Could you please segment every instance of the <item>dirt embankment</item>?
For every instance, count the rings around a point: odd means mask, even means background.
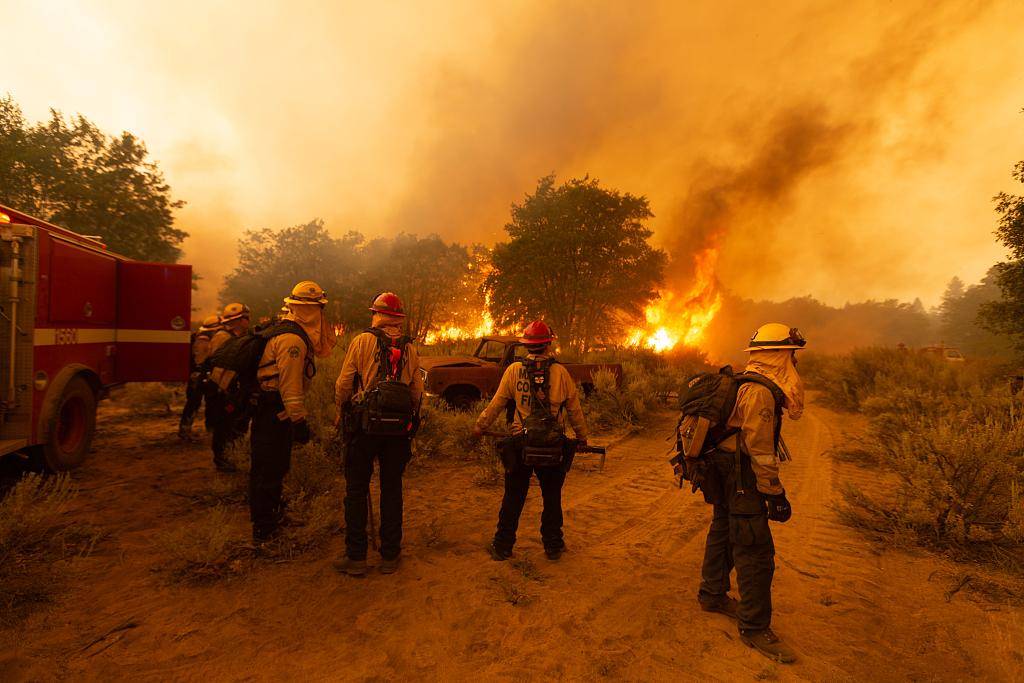
[[[260,562],[244,577],[199,587],[176,585],[155,569],[164,561],[155,538],[165,530],[204,514],[196,493],[208,490],[213,473],[205,445],[181,446],[173,436],[173,419],[129,419],[106,416],[91,460],[76,476],[83,491],[69,514],[101,526],[108,534],[95,553],[77,564],[68,589],[55,604],[1,635],[0,679],[409,680],[552,679],[717,680],[1010,680],[1024,678],[1024,610],[991,603],[966,590],[949,595],[957,569],[927,556],[879,550],[837,522],[831,506],[843,481],[870,483],[870,474],[828,458],[841,419],[813,405],[803,421],[786,427],[794,460],[782,474],[796,512],[790,524],[777,526],[776,630],[794,646],[802,660],[793,666],[774,665],[740,643],[732,622],[700,611],[695,600],[703,538],[710,510],[687,491],[675,490],[664,455],[670,420],[611,449],[604,472],[583,460],[570,476],[564,493],[569,552],[559,564],[546,562],[539,540],[539,495],[535,488],[524,512],[516,563],[493,563],[483,551],[494,525],[501,490],[474,484],[475,468],[451,463],[419,463],[407,477],[405,562],[397,575],[352,579],[336,575],[329,563],[342,549],[340,537],[325,551],[283,563]],[[247,512],[236,504],[240,525]]]

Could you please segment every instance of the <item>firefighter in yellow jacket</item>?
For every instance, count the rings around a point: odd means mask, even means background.
[[[306,444],[311,437],[305,402],[306,392],[316,372],[315,358],[328,356],[336,343],[333,328],[323,315],[327,299],[322,288],[316,282],[304,281],[296,285],[284,301],[288,310],[276,323],[256,333],[267,340],[256,373],[259,391],[251,432],[250,511],[254,541],[262,543],[276,535],[283,520],[282,484],[289,469],[293,443]]]
[[[523,435],[524,423],[536,421],[535,411],[549,410],[554,422],[549,429],[542,421],[528,430],[561,432],[551,442],[551,455],[549,461],[544,460],[542,447],[537,450],[541,453],[535,460],[528,456],[529,443],[523,443],[522,438],[507,440],[501,447],[504,451],[502,458],[505,465],[504,494],[494,538],[488,549],[493,559],[500,561],[511,558],[519,521],[528,492],[532,476],[536,474],[541,489],[543,504],[540,529],[546,555],[552,561],[559,560],[565,548],[561,494],[571,456],[569,449],[576,445],[587,445],[588,432],[576,385],[568,371],[550,356],[553,333],[543,321],[535,321],[526,328],[521,339],[529,354],[525,361],[513,363],[507,368],[496,392],[476,423],[474,432],[479,437],[506,408],[509,402],[515,403],[514,418],[511,428],[513,434]],[[563,438],[566,419],[572,428],[577,441],[571,445]]]
[[[344,510],[346,526],[346,555],[334,565],[339,572],[353,576],[363,576],[366,572],[368,505],[369,486],[375,460],[379,460],[380,494],[380,572],[388,574],[396,571],[400,560],[403,522],[402,475],[411,455],[411,443],[419,418],[419,411],[424,385],[416,346],[402,332],[405,315],[400,298],[390,291],[377,296],[370,309],[372,313],[371,327],[354,338],[348,350],[336,384],[336,406],[346,441],[344,470],[346,479]]]
[[[792,420],[802,416],[804,397],[803,384],[796,370],[796,353],[807,343],[796,329],[777,323],[770,323],[758,328],[746,350],[750,355],[745,371],[760,376],[761,382],[745,382],[740,385],[727,426],[732,435],[719,442],[711,453],[709,464],[723,474],[722,498],[714,504],[712,521],[707,537],[698,599],[704,611],[719,612],[737,620],[742,641],[774,660],[786,663],[795,661],[795,654],[771,629],[772,608],[771,589],[774,571],[774,544],[768,521],[786,522],[793,513],[780,478],[777,440],[784,410]],[[730,572],[735,567],[740,601],[729,596]]]
[[[210,354],[210,347],[212,338],[220,329],[220,317],[215,314],[204,319],[198,330],[192,336],[190,377],[186,389],[186,401],[179,423],[179,438],[185,441],[191,440],[191,430],[195,416],[202,404],[204,396],[204,386],[208,372],[207,361]]]
[[[221,472],[236,472],[238,467],[226,456],[227,447],[240,436],[236,416],[230,414],[226,411],[224,397],[216,392],[212,392],[207,396],[206,427],[212,434],[211,443],[215,468]],[[208,359],[230,339],[243,336],[248,332],[250,324],[250,309],[242,303],[230,303],[224,307],[220,317],[220,328],[211,338],[208,349]],[[215,380],[216,369],[210,375]],[[244,434],[244,427],[240,433]]]

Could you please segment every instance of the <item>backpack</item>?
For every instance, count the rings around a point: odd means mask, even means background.
[[[523,431],[523,447],[522,460],[524,465],[538,467],[553,467],[562,466],[566,444],[566,438],[559,420],[565,405],[560,406],[557,414],[552,413],[549,395],[551,367],[558,361],[551,359],[526,359],[522,364],[527,376],[530,395],[531,413],[525,416],[516,408]]]
[[[742,492],[742,472],[741,450],[737,449],[727,468],[723,462],[709,462],[708,458],[720,443],[739,432],[739,428],[730,428],[727,423],[735,407],[740,386],[749,383],[755,383],[770,389],[774,400],[775,425],[774,436],[775,448],[778,452],[781,433],[782,412],[785,402],[785,395],[775,383],[762,375],[750,372],[735,374],[730,366],[725,366],[716,373],[701,373],[690,378],[680,400],[681,415],[676,430],[676,456],[670,461],[680,479],[680,488],[684,479],[693,483],[693,491],[701,490],[708,504],[721,504],[727,499],[726,484],[731,472],[735,473],[737,491]],[[684,438],[691,442],[685,447]],[[684,431],[684,422],[689,422]]]
[[[415,430],[417,407],[414,403],[410,386],[400,380],[408,357],[407,346],[413,340],[406,335],[393,340],[381,329],[371,328],[365,331],[376,337],[378,349],[378,369],[376,384],[366,391],[357,407],[359,412],[358,429],[363,434],[377,436],[400,436],[411,437]]]
[[[214,352],[207,361],[212,369],[221,371],[215,381],[217,390],[225,398],[225,410],[229,413],[237,413],[244,412],[259,391],[257,375],[266,346],[272,338],[289,333],[298,335],[306,344],[307,357],[312,346],[308,336],[299,324],[290,320],[284,320],[257,331],[229,339]]]
[[[680,428],[684,420],[689,416],[698,417],[696,434],[686,434],[697,442],[691,448],[691,457],[696,457],[716,447],[725,440],[739,432],[739,428],[730,428],[727,423],[736,405],[738,391],[743,384],[755,383],[770,389],[774,400],[775,424],[774,438],[776,450],[779,444],[782,412],[785,404],[785,395],[775,383],[762,375],[750,372],[735,374],[731,366],[725,366],[716,373],[701,373],[690,378],[680,398],[681,415],[677,428],[677,439],[681,440]],[[677,449],[682,451],[681,443],[677,440]],[[702,421],[706,429],[706,434],[702,434]]]

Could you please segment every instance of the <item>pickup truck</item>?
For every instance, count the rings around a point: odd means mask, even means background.
[[[425,385],[427,394],[440,397],[452,407],[458,409],[467,409],[482,398],[488,398],[495,392],[506,368],[512,363],[523,360],[527,354],[526,347],[514,336],[486,336],[481,339],[474,354],[470,356],[454,356],[442,357],[420,356],[421,367],[425,374]],[[618,382],[622,377],[622,367],[617,364],[584,364],[567,362],[563,364],[577,384],[588,394],[594,387],[593,376],[596,371],[603,369],[613,372]]]

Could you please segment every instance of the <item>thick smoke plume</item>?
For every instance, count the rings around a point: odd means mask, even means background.
[[[696,2],[337,3],[263,4],[241,13],[233,5],[187,0],[171,4],[113,1],[54,9],[46,3],[18,4],[5,17],[20,30],[7,37],[7,58],[0,61],[0,81],[32,118],[43,117],[50,106],[84,114],[108,131],[131,130],[145,140],[180,197],[188,201],[180,225],[193,235],[184,248],[203,276],[198,302],[209,306],[234,260],[231,246],[244,229],[292,225],[320,215],[338,235],[355,228],[369,235],[433,231],[449,239],[488,243],[501,238],[509,207],[551,171],[564,178],[589,174],[611,187],[650,197],[657,241],[673,253],[672,286],[681,290],[693,276],[691,255],[719,246],[717,273],[724,287],[744,297],[780,299],[809,293],[827,302],[921,295],[932,304],[952,274],[975,280],[1000,255],[991,238],[991,195],[1008,187],[1007,169],[1020,157],[1020,83],[1024,67],[1024,5],[1014,0],[927,2],[923,0],[804,3]],[[36,35],[61,45],[62,60],[38,59]]]

